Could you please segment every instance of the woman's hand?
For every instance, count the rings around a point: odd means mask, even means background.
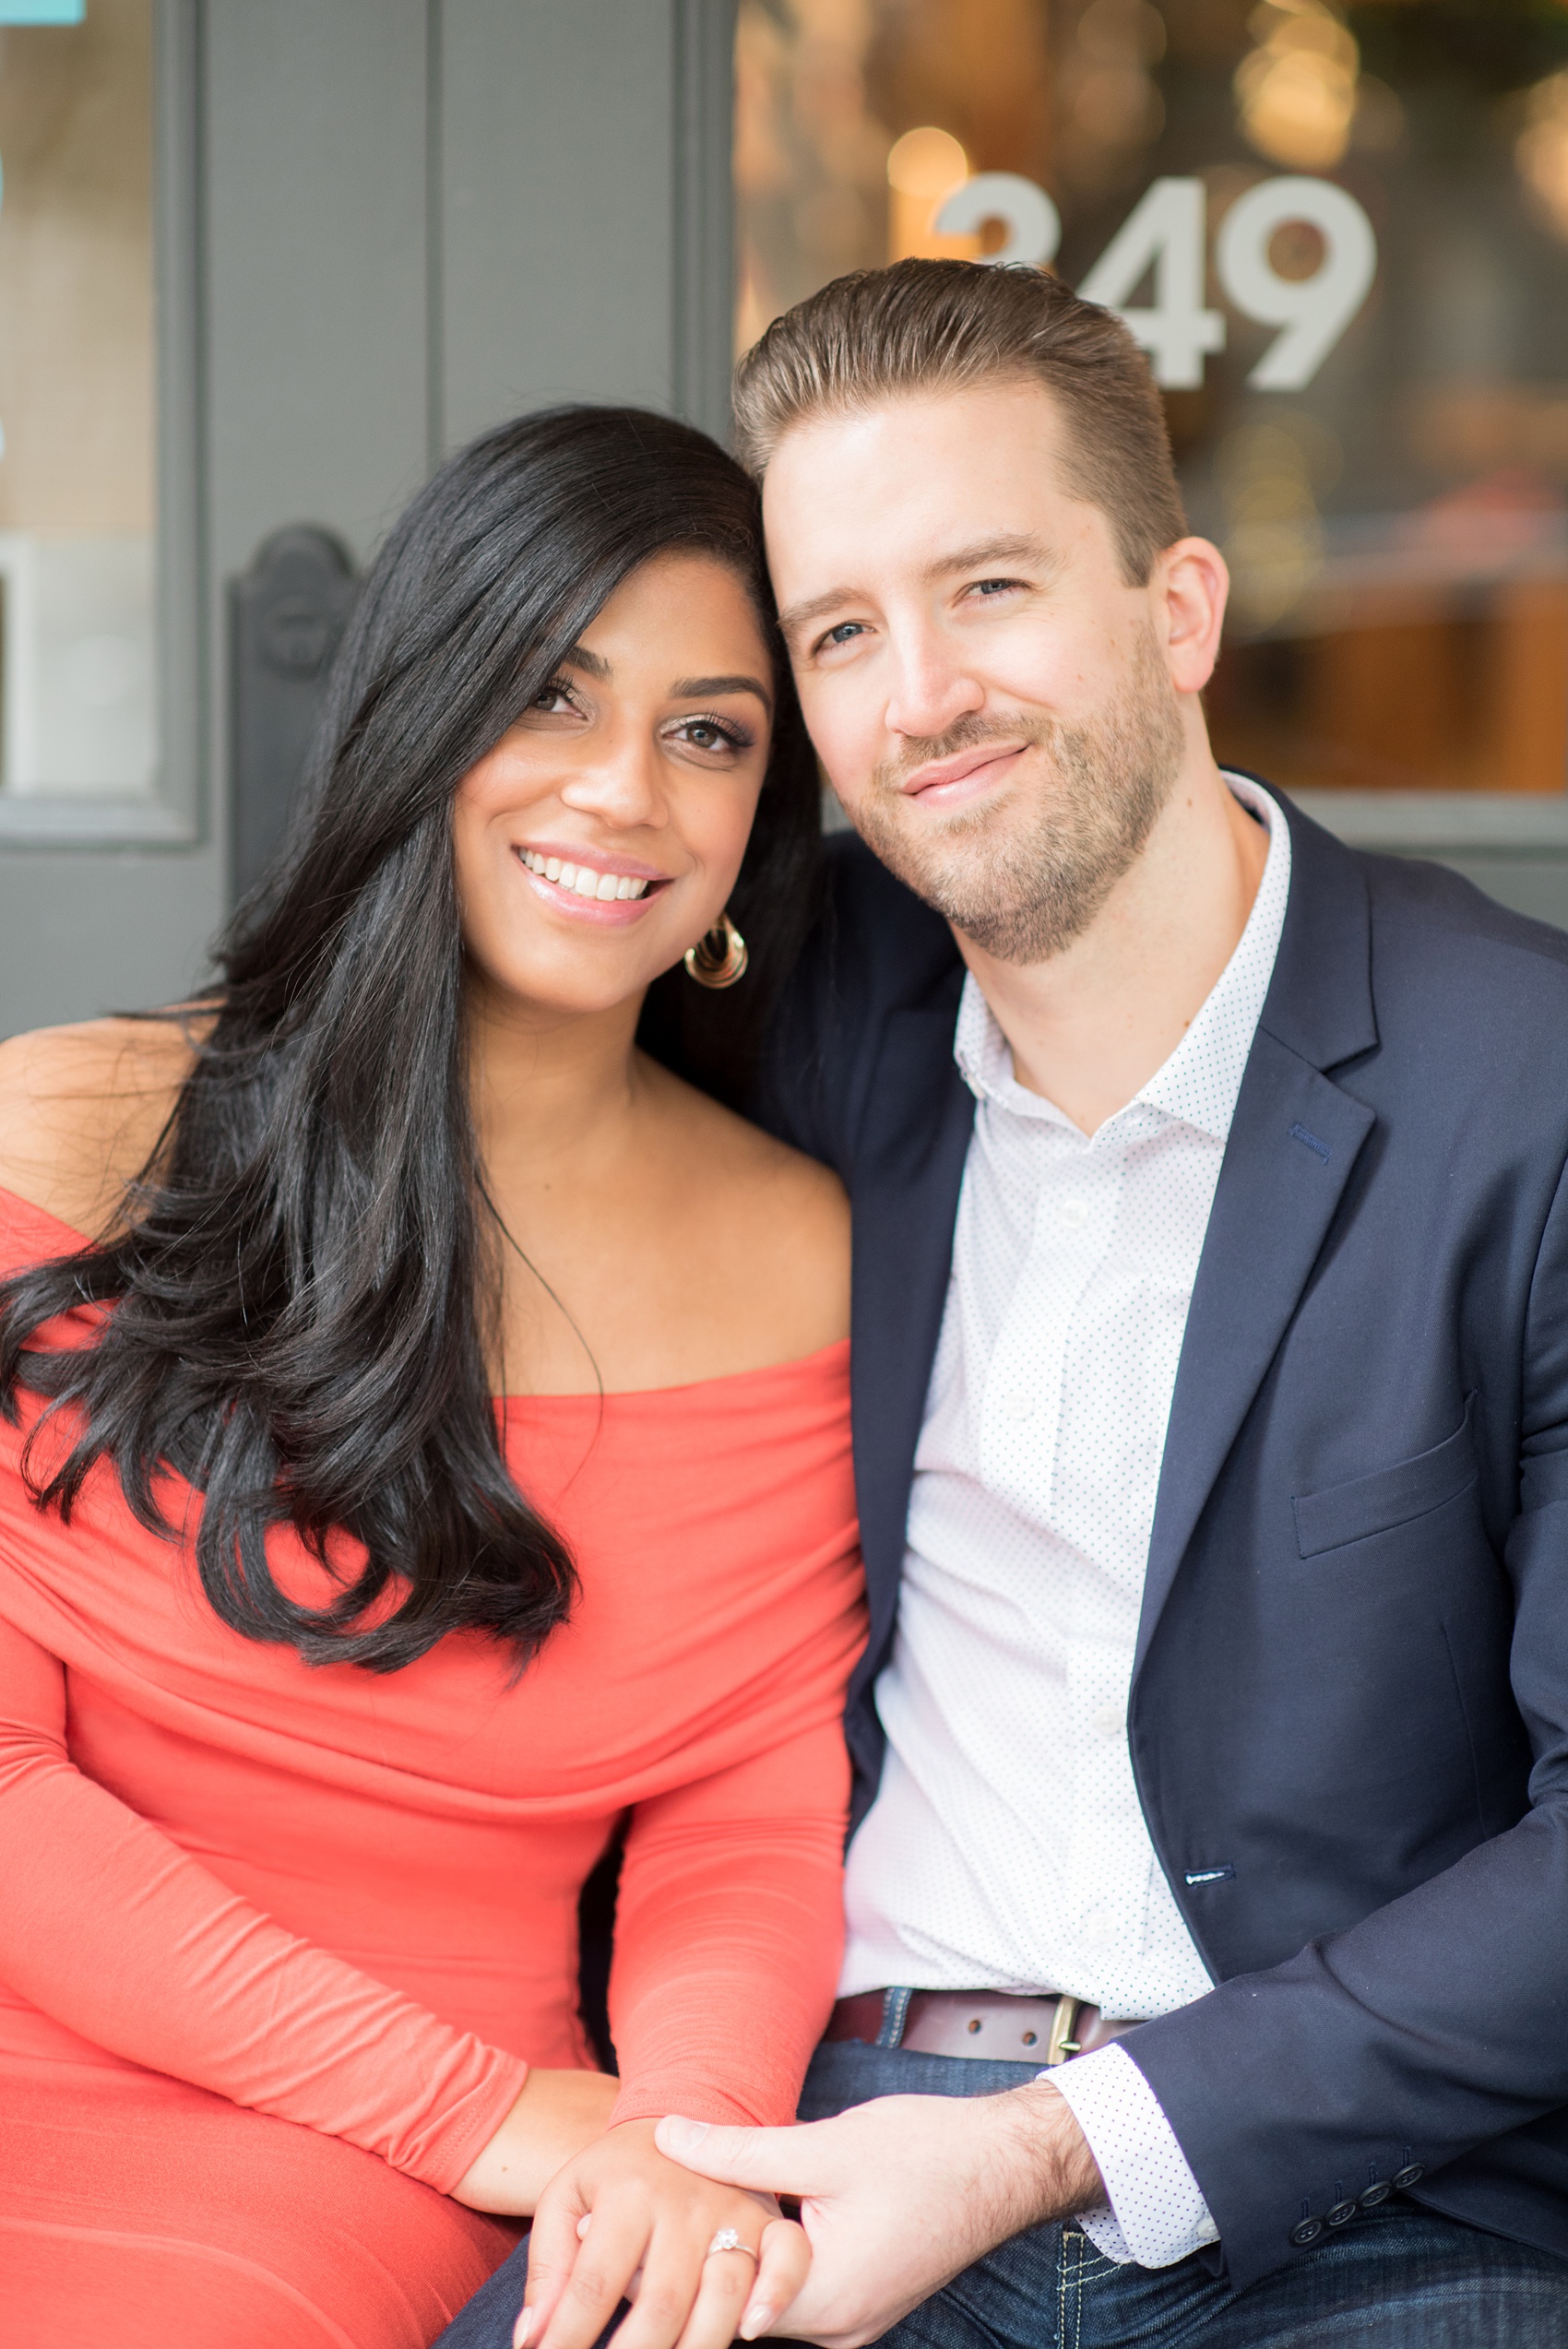
[[[521,2092],[502,2124],[452,2190],[453,2199],[481,2211],[514,2216],[530,2216],[554,2173],[604,2134],[620,2086],[612,2076],[591,2070],[530,2068]]]
[[[624,2297],[635,2303],[616,2335],[616,2349],[727,2349],[736,2336],[754,2340],[791,2303],[805,2282],[811,2255],[802,2229],[783,2218],[773,2197],[704,2181],[657,2152],[652,2119],[617,2125],[559,2172],[539,2201],[530,2242],[525,2306],[514,2341],[522,2349],[591,2349]],[[716,2235],[729,2228],[754,2253],[709,2249]]]

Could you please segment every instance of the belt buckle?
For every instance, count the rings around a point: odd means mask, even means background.
[[[1046,2068],[1055,2068],[1080,2051],[1080,2043],[1072,2035],[1083,2003],[1065,1993],[1058,1997],[1044,2058]]]

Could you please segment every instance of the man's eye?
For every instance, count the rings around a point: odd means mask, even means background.
[[[984,580],[976,584],[975,591],[983,596],[992,596],[1016,589],[1022,583],[1009,578]]]
[[[864,632],[863,624],[855,623],[842,623],[829,629],[820,641],[820,647],[838,646],[852,640],[856,636]]]

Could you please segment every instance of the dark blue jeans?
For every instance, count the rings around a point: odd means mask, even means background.
[[[1242,2294],[1235,2293],[1194,2258],[1158,2272],[1111,2262],[1071,2222],[1036,2228],[992,2252],[884,2337],[889,2349],[1568,2349],[1568,2264],[1441,2216],[1397,2196]],[[802,2119],[818,2119],[878,2096],[899,2094],[988,2094],[1037,2077],[1038,2066],[943,2058],[846,2042],[822,2046],[814,2058],[800,2105]],[[435,2349],[508,2349],[527,2272],[525,2243],[443,2334]]]

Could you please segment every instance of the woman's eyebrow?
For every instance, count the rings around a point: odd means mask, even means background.
[[[772,696],[760,681],[747,673],[680,679],[671,687],[671,698],[678,699],[710,697],[739,693],[748,693],[759,699],[770,713],[772,708]]]
[[[607,683],[611,681],[612,672],[610,663],[580,644],[571,646],[563,657],[562,665],[577,669],[599,682]]]

